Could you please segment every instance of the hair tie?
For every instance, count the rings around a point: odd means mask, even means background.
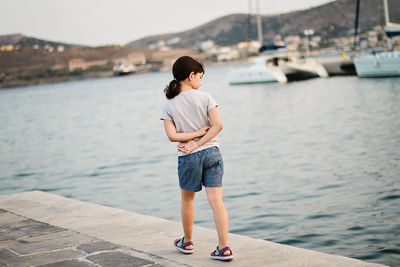
[[[179,81],[175,78],[172,79],[177,82]]]

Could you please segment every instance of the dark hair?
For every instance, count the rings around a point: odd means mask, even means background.
[[[189,77],[190,73],[193,72],[196,74],[199,73],[204,73],[204,66],[199,62],[189,56],[183,56],[178,58],[173,65],[172,71],[174,79],[169,83],[164,90],[167,99],[171,99],[180,93],[181,87],[180,81],[182,81]]]

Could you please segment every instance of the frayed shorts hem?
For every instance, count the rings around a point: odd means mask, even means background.
[[[200,192],[202,189],[202,187],[198,189],[197,187],[196,189],[190,188],[186,188],[182,186],[180,186],[180,188],[188,191],[195,192]],[[215,185],[209,185],[203,187],[208,188],[222,187],[222,184],[217,184]]]

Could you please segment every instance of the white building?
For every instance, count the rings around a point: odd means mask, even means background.
[[[204,41],[200,43],[200,47],[202,50],[207,52],[211,50],[215,47],[214,41],[212,40],[206,40],[208,41]]]
[[[58,47],[57,45],[57,52],[64,52],[65,49],[63,45],[59,45]]]

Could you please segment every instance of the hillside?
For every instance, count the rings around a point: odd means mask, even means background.
[[[64,46],[65,49],[74,48],[72,47],[79,48],[83,48],[88,46],[77,45],[65,43],[46,40],[26,36],[22,34],[10,34],[8,35],[4,35],[0,36],[0,46],[5,45],[13,45],[14,47],[18,46],[22,48],[27,47],[34,47],[32,46],[37,45],[43,48],[46,44],[47,45],[54,47],[60,46]]]
[[[112,70],[113,62],[119,58],[125,58],[131,53],[137,52],[148,53],[146,49],[133,48],[116,46],[91,47],[51,41],[39,39],[19,34],[12,34],[8,35],[0,36],[0,46],[8,46],[12,45],[13,49],[0,52],[0,88],[27,85],[45,82],[54,82],[96,77],[108,76],[112,76]],[[103,61],[102,65],[86,71],[81,71],[69,72],[69,61],[78,58],[86,62],[95,61]]]
[[[154,51],[133,47],[109,46],[95,47],[79,46],[42,40],[21,35],[9,35],[5,36],[0,36],[1,44],[7,47],[11,45],[15,48],[4,51],[0,51],[0,89],[10,87],[23,86],[44,83],[66,81],[99,77],[109,77],[113,75],[113,64],[129,58],[132,54],[144,54],[150,67],[155,69],[160,66],[164,59],[183,54],[191,54],[192,50]],[[79,60],[85,62],[89,67],[71,70],[69,65],[71,60]],[[56,48],[62,46],[61,50],[55,49],[50,51],[50,47]]]
[[[263,16],[262,19],[264,39],[266,43],[271,42],[275,35],[280,34],[284,36],[293,35],[301,35],[305,29],[314,29],[315,35],[319,35],[324,39],[347,36],[353,35],[356,4],[356,0],[337,0],[337,1],[309,9],[287,13],[275,16]],[[249,18],[249,14],[233,14],[222,17],[200,26],[183,32],[158,35],[146,37],[129,43],[125,46],[132,47],[147,47],[161,40],[170,40],[174,38],[180,38],[180,42],[176,43],[174,47],[193,47],[203,41],[212,40],[219,45],[232,45],[238,42],[249,40],[249,35],[253,40],[257,39],[256,26],[256,19],[254,15]],[[359,29],[361,33],[370,30],[375,26],[384,24],[383,8],[383,4],[381,0],[362,0],[360,6],[360,14]],[[391,21],[400,23],[400,5],[395,3],[400,0],[389,0],[390,12]]]

